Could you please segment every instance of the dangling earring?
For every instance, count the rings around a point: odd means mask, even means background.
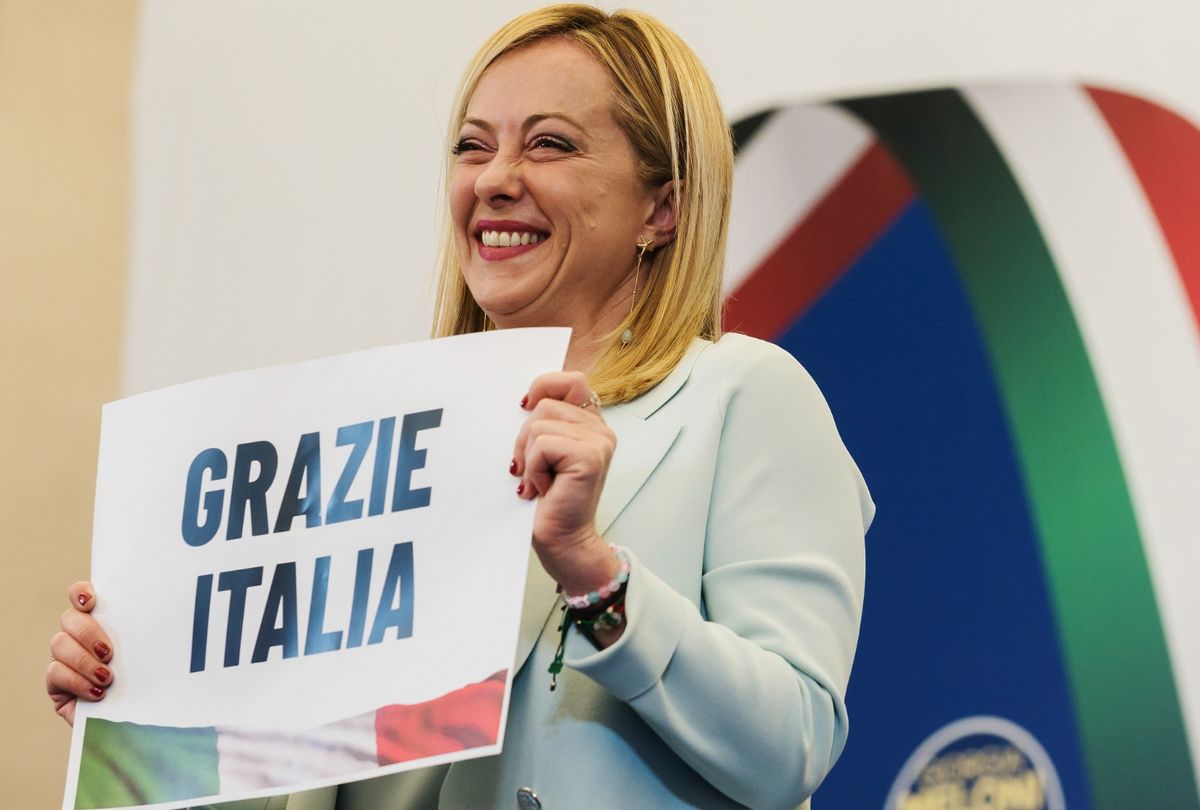
[[[638,278],[640,274],[640,270],[645,254],[653,248],[653,241],[644,237],[639,237],[636,246],[638,251],[634,277],[634,284],[629,315],[632,315],[636,298]],[[623,346],[629,345],[633,339],[633,333],[631,328],[627,327],[622,333],[620,339]]]

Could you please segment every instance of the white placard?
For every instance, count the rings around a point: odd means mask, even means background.
[[[517,432],[525,416],[518,404],[535,375],[562,367],[569,329],[528,329],[486,333],[397,346],[197,381],[111,403],[104,407],[93,541],[93,584],[100,599],[94,614],[112,637],[116,677],[103,702],[78,704],[64,808],[171,806],[276,794],[498,752],[508,700],[534,506],[517,498],[508,468]]]

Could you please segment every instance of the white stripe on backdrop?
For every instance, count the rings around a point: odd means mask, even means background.
[[[735,167],[734,206],[731,217],[724,290],[728,295],[748,278],[753,272],[875,141],[870,129],[849,113],[833,106],[805,106],[788,108],[771,117],[739,156]]]
[[[997,142],[1031,206],[1060,273],[1099,382],[1135,508],[1170,651],[1196,773],[1200,769],[1200,637],[1196,632],[1196,575],[1200,570],[1200,546],[1196,542],[1196,497],[1200,490],[1200,339],[1180,279],[1150,206],[1116,139],[1085,91],[1076,86],[1034,84],[975,87],[964,94]]]

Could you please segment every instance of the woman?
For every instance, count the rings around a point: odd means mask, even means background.
[[[710,81],[693,53],[658,21],[633,11],[610,15],[585,6],[556,6],[521,16],[495,34],[468,68],[454,113],[448,187],[449,202],[436,324],[439,335],[518,326],[565,325],[574,329],[564,372],[536,378],[522,406],[530,412],[513,449],[517,497],[538,500],[518,662],[503,755],[292,796],[288,808],[449,807],[795,807],[814,791],[843,748],[848,724],[843,700],[861,613],[864,535],[874,508],[816,387],[790,356],[767,343],[719,332],[721,276],[732,176],[732,151],[727,127]],[[87,613],[96,600],[81,582],[56,637],[46,683],[60,713],[70,719],[75,698],[97,699],[111,679],[109,641]],[[555,587],[578,598],[561,637]],[[565,662],[553,691],[548,673]]]

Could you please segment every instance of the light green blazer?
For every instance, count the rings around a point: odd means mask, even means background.
[[[856,644],[863,596],[864,536],[875,507],[814,382],[789,354],[768,343],[730,333],[715,344],[697,339],[679,365],[660,385],[633,402],[603,410],[619,441],[596,518],[605,539],[629,549],[633,564],[626,597],[629,625],[616,645],[599,652],[572,629],[566,647],[566,669],[551,693],[547,669],[557,642],[554,584],[531,558],[503,755],[275,799],[235,803],[237,810],[373,810],[396,807],[515,808],[519,788],[531,787],[547,810],[620,807],[793,808],[805,802],[841,754],[848,728],[844,696]]]

